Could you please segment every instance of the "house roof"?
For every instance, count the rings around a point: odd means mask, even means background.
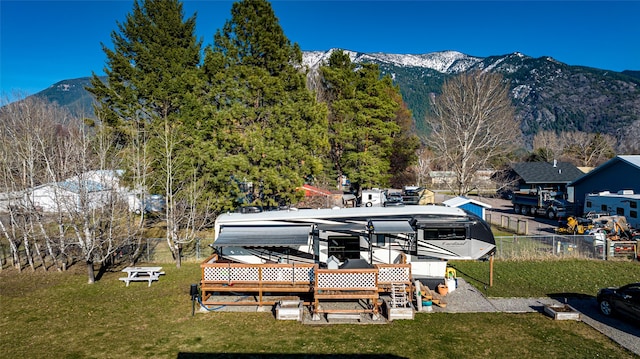
[[[58,187],[74,193],[80,193],[81,186],[88,192],[93,192],[104,191],[110,189],[101,183],[89,180],[81,181],[81,182],[70,180],[65,181],[57,183]]]
[[[514,171],[528,184],[566,183],[569,183],[585,174],[574,165],[568,162],[557,162],[553,163],[545,162],[523,162],[521,163],[516,163],[511,166]]]
[[[463,196],[459,196],[447,200],[442,202],[445,205],[451,207],[459,207],[468,203],[472,203],[485,208],[492,208],[492,206],[488,204]]]
[[[607,170],[612,166],[616,164],[621,162],[626,164],[637,169],[640,169],[640,155],[621,155],[613,158],[580,177],[579,177],[572,182],[571,183],[572,186],[591,176]]]
[[[312,196],[331,196],[332,194],[331,192],[317,187],[306,184],[305,184],[301,187],[296,189],[300,190],[304,190],[305,192],[305,196],[309,197]]]

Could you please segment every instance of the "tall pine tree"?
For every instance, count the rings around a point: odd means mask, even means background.
[[[327,64],[321,68],[323,83],[322,91],[329,108],[329,124],[330,158],[336,176],[346,175],[356,188],[384,187],[389,186],[396,172],[402,172],[412,161],[411,155],[417,147],[417,140],[410,133],[407,123],[407,113],[398,88],[394,86],[389,76],[381,77],[378,66],[374,64],[355,65],[344,51],[334,51],[329,58]],[[399,161],[392,166],[391,162],[394,158]]]
[[[180,250],[186,239],[180,235],[183,231],[184,214],[177,206],[191,196],[185,192],[180,176],[194,178],[188,174],[193,172],[185,150],[185,140],[192,130],[184,125],[193,123],[192,116],[196,116],[197,100],[192,91],[197,83],[202,44],[195,36],[195,15],[185,20],[181,3],[176,0],[134,0],[132,13],[128,14],[124,23],[117,23],[118,31],[112,31],[113,50],[103,45],[107,59],[105,71],[107,78],[103,83],[95,73],[92,79],[92,88],[87,89],[96,96],[98,104],[96,111],[103,121],[117,130],[120,145],[131,164],[129,173],[135,186],[165,195],[166,204],[163,216],[167,223],[167,240],[176,260],[176,266],[180,266]]]
[[[231,12],[232,17],[214,37],[214,45],[206,49],[204,65],[207,98],[203,113],[204,119],[198,126],[201,140],[207,149],[200,156],[215,158],[214,162],[202,160],[213,192],[219,192],[217,209],[228,210],[244,205],[277,206],[295,203],[300,197],[300,192],[295,189],[322,172],[322,159],[328,147],[326,137],[326,107],[317,103],[305,85],[305,76],[301,69],[302,54],[297,44],[291,44],[283,32],[269,2],[262,0],[244,0],[233,4]]]

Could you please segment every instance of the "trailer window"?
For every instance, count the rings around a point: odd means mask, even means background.
[[[605,212],[609,211],[608,210],[607,206],[608,205],[605,204],[601,205],[601,210]]]
[[[622,216],[624,216],[624,208],[617,207],[616,210],[616,214]]]
[[[630,208],[637,208],[637,202],[635,201],[629,201],[630,205]]]
[[[328,256],[334,256],[340,260],[341,262],[347,259],[360,259],[360,238],[357,236],[328,236]]]
[[[466,240],[466,228],[425,228],[424,231],[424,240]]]
[[[586,201],[586,206],[587,208],[591,208],[592,206],[592,202],[590,201]]]
[[[631,212],[630,210],[630,217],[633,218],[637,218],[637,211],[632,210]]]
[[[376,246],[382,247],[385,245],[386,241],[386,236],[383,234],[376,234]]]

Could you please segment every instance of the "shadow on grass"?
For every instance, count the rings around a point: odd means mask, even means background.
[[[398,356],[390,354],[287,354],[265,353],[188,353],[182,352],[178,354],[177,359],[196,359],[219,358],[237,358],[241,359],[256,358],[272,358],[287,359],[300,358],[317,359],[315,358],[330,359],[335,358],[356,359],[383,358],[400,359],[405,357]]]
[[[464,278],[468,281],[472,280],[480,285],[482,285],[485,289],[486,291],[486,287],[489,286],[488,278],[482,279],[473,276],[468,273],[463,271],[459,269],[455,266],[451,266],[456,270],[456,272],[464,276]]]

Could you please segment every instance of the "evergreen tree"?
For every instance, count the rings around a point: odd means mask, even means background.
[[[135,0],[133,6],[133,12],[127,15],[125,23],[117,23],[118,31],[113,31],[111,35],[114,47],[112,50],[103,44],[103,50],[107,57],[105,72],[108,80],[104,84],[95,73],[91,82],[93,87],[88,89],[98,100],[99,113],[107,123],[119,129],[124,141],[130,140],[131,123],[136,123],[135,129],[177,115],[184,104],[185,98],[194,85],[194,74],[200,62],[201,42],[195,38],[195,15],[183,22],[182,4],[176,0]]]
[[[296,202],[301,193],[295,189],[322,172],[322,158],[327,149],[326,132],[326,107],[317,103],[305,85],[305,76],[301,69],[302,54],[297,44],[292,45],[283,32],[268,1],[261,0],[245,0],[233,4],[231,12],[232,17],[215,36],[213,46],[206,49],[203,70],[207,95],[203,113],[204,120],[198,125],[199,139],[207,149],[200,154],[211,191],[223,194],[217,200],[216,209],[229,210],[242,205],[278,206]],[[207,157],[217,160],[206,161]]]
[[[415,158],[414,152],[417,148],[417,139],[410,134],[410,126],[407,122],[407,111],[404,105],[398,88],[394,86],[389,75],[381,78],[379,67],[374,64],[365,64],[358,67],[351,62],[347,54],[342,51],[333,51],[326,65],[321,68],[324,97],[329,105],[329,138],[331,146],[330,156],[336,177],[346,175],[356,187],[362,188],[388,186],[393,175],[405,169]],[[392,168],[391,158],[399,159]]]
[[[401,188],[406,185],[418,183],[414,172],[411,168],[418,160],[418,150],[420,147],[420,140],[416,134],[416,130],[413,119],[412,114],[407,105],[403,100],[399,90],[394,87],[390,89],[391,96],[399,105],[395,115],[395,122],[400,126],[400,132],[394,135],[393,151],[391,155],[390,162],[391,186],[395,188]]]
[[[108,78],[104,84],[94,73],[89,91],[95,95],[98,103],[96,110],[102,120],[116,129],[123,152],[131,159],[130,175],[136,187],[164,194],[166,203],[163,216],[167,223],[167,240],[173,252],[178,268],[180,265],[180,249],[186,238],[180,238],[185,225],[192,226],[178,207],[191,195],[185,192],[184,180],[193,178],[193,164],[187,154],[185,140],[190,137],[192,120],[198,105],[193,90],[197,83],[200,60],[201,43],[195,36],[195,14],[185,21],[181,3],[176,0],[136,0],[124,23],[117,23],[118,31],[112,31],[113,50],[103,45],[107,60],[106,74]]]

